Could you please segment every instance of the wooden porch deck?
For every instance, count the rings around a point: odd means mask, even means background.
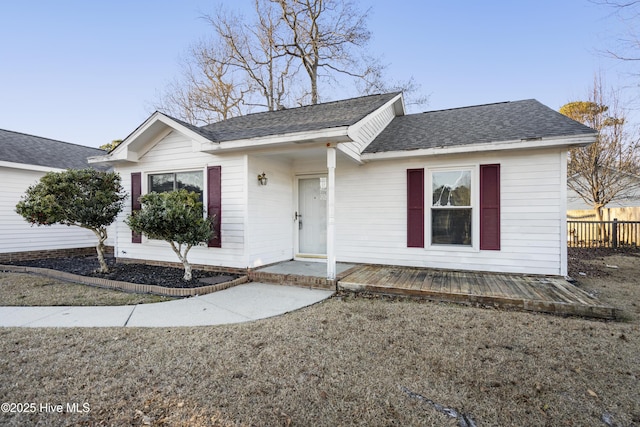
[[[451,271],[404,267],[363,265],[338,281],[338,289],[400,295],[416,296],[434,300],[464,303],[474,303],[563,315],[572,315],[610,319],[615,319],[618,310],[602,304],[596,299],[562,278],[557,277]]]

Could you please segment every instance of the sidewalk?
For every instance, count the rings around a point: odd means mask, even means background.
[[[286,286],[253,282],[205,295],[166,302],[131,306],[71,307],[54,306],[42,307],[0,307],[0,327],[161,327],[202,326],[246,322],[276,316],[314,304],[330,297],[334,291]]]

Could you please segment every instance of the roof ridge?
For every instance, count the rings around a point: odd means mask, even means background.
[[[304,105],[296,107],[273,110],[261,111],[232,117],[221,121],[231,120],[242,117],[247,117],[260,115],[264,115],[284,111],[301,110],[307,108],[311,108],[321,106],[325,106],[333,104],[342,103],[350,101],[368,98],[376,96],[393,95],[397,95],[402,93],[402,91],[391,91],[393,92],[379,93],[366,95],[353,97],[345,99],[341,99],[313,104]],[[199,127],[200,129],[205,128],[213,124],[219,122],[214,122]]]
[[[526,101],[536,101],[535,99],[531,98],[527,99],[512,101],[502,101],[491,103],[473,105],[457,107],[435,110],[425,111],[417,114],[423,114],[439,112],[459,110],[471,108],[485,107],[488,106],[506,104],[521,102]]]
[[[41,136],[26,133],[22,132],[5,129],[0,129],[0,131],[21,135],[29,137],[41,139],[75,146],[97,150],[106,151],[96,147],[92,147],[76,143],[69,142]]]

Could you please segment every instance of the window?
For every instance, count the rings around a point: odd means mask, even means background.
[[[186,189],[187,191],[199,193],[200,201],[203,202],[203,194],[204,188],[202,171],[192,171],[188,172],[166,173],[149,175],[149,192],[157,192],[159,193],[182,189]]]
[[[460,170],[435,171],[431,173],[432,192],[431,215],[431,244],[472,246],[472,198],[471,169]]]

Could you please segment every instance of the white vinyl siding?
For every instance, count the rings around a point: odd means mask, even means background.
[[[249,266],[254,267],[292,259],[293,255],[293,212],[293,180],[290,162],[281,160],[276,157],[265,157],[249,156],[248,191],[248,232]],[[257,176],[264,172],[269,182],[265,186],[259,185]]]
[[[29,186],[37,182],[46,172],[0,167],[0,174],[2,180],[3,188],[0,194],[0,253],[80,248],[95,247],[97,239],[94,233],[88,230],[77,227],[60,225],[42,226],[32,226],[15,212],[15,207]],[[106,242],[111,245],[111,238]]]
[[[496,154],[425,157],[420,159],[376,161],[357,167],[342,161],[337,169],[336,204],[336,226],[337,256],[339,261],[350,262],[387,264],[452,269],[558,275],[563,274],[561,252],[565,237],[560,235],[563,216],[561,199],[561,188],[563,181],[561,174],[562,153],[559,149]],[[466,247],[457,250],[451,247],[406,248],[406,170],[412,168],[455,168],[461,165],[501,164],[501,249],[497,251],[470,250]],[[425,233],[430,234],[430,224],[426,222]],[[425,195],[425,202],[430,201],[430,193]]]
[[[148,176],[152,174],[199,170],[206,174],[206,166],[222,166],[221,184],[222,190],[222,201],[221,226],[222,248],[212,248],[201,246],[192,248],[189,254],[189,261],[194,264],[201,264],[239,268],[247,268],[247,259],[245,255],[246,189],[247,164],[245,155],[216,156],[192,150],[192,141],[174,130],[147,151],[138,162],[117,166],[116,170],[121,174],[123,186],[128,193],[131,188],[131,172],[142,172],[142,195],[148,192]],[[144,259],[171,262],[179,261],[167,242],[143,239],[143,243],[135,244],[131,242],[131,232],[124,220],[131,210],[131,200],[127,200],[125,209],[118,219],[116,256],[122,258]]]
[[[337,260],[344,262],[399,265],[448,269],[560,275],[565,271],[563,253],[566,237],[562,233],[562,222],[565,218],[562,186],[566,184],[562,174],[563,150],[554,148],[478,154],[466,154],[374,161],[359,165],[344,154],[339,156],[336,172],[336,191],[335,234]],[[326,157],[323,153],[310,151],[310,156],[280,156],[266,150],[256,155],[238,154],[211,155],[193,150],[191,140],[174,130],[156,144],[137,162],[116,167],[123,177],[123,185],[129,192],[131,172],[142,172],[142,193],[146,193],[149,174],[194,170],[206,171],[207,166],[222,166],[222,248],[195,247],[189,255],[191,263],[241,268],[256,267],[293,258],[294,239],[295,185],[296,176],[326,173]],[[480,164],[500,164],[501,186],[501,250],[481,251],[475,243],[472,247],[440,247],[433,245],[422,248],[407,248],[407,202],[406,169],[425,168],[426,178],[431,170],[470,168],[476,171]],[[131,244],[131,232],[123,221],[130,210],[130,200],[117,226],[117,256],[122,257],[176,262],[177,258],[165,242],[145,241],[141,244]],[[425,210],[430,209],[430,188],[425,181]],[[258,186],[257,176],[264,172],[268,179],[268,186]],[[425,242],[430,231],[429,216],[425,214]]]

